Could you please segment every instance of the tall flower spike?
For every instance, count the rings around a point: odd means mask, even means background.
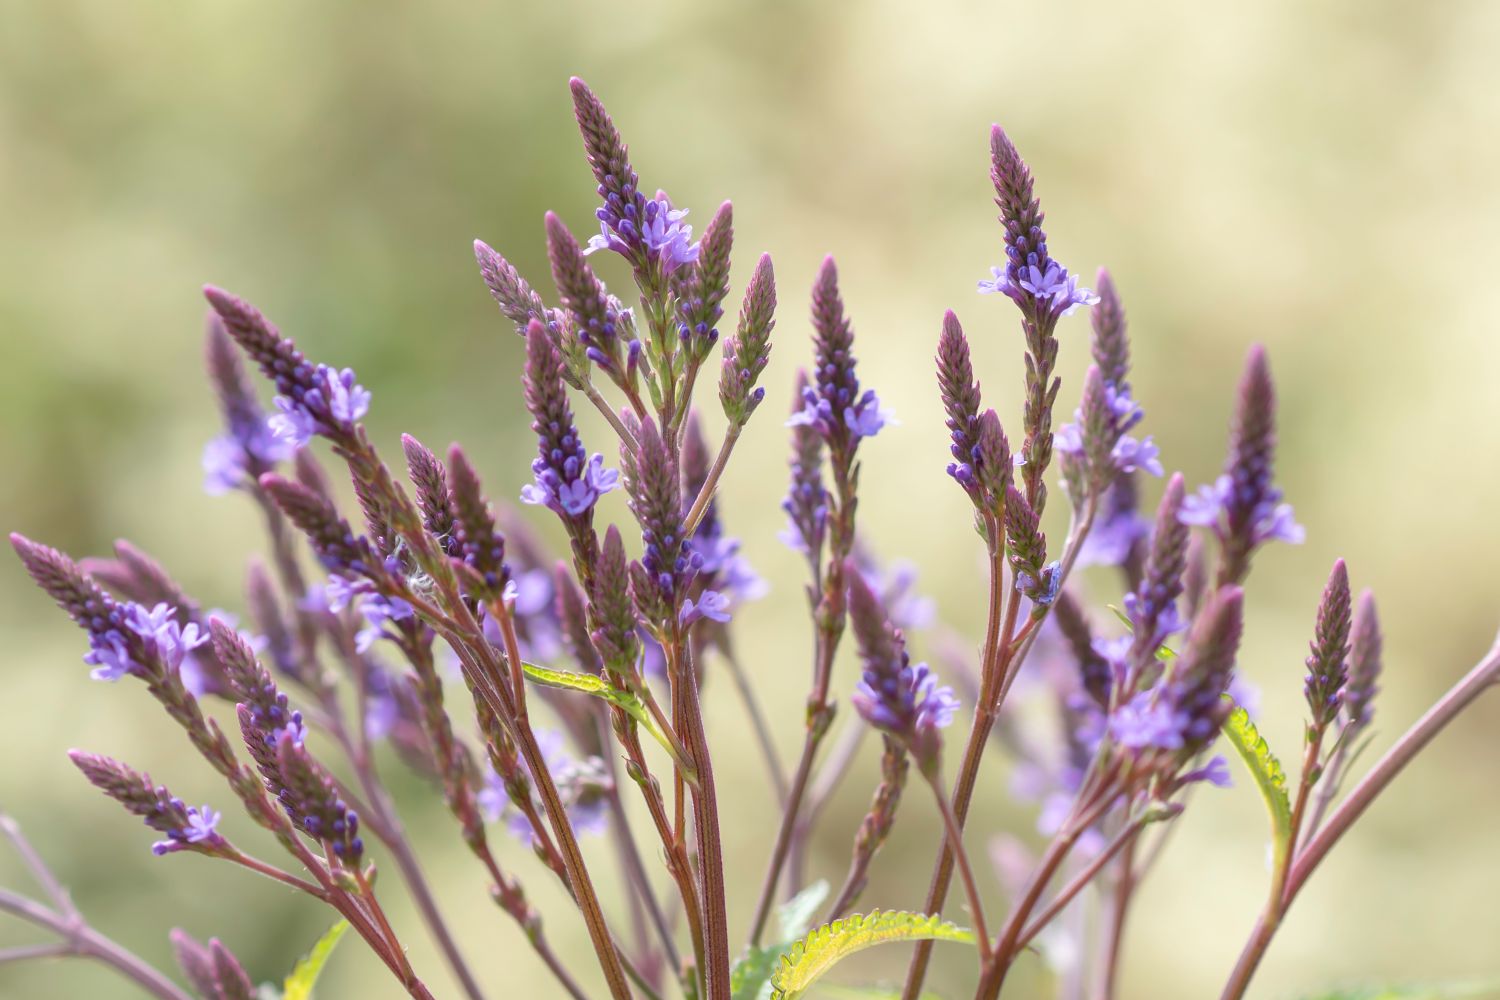
[[[872,389],[861,394],[853,353],[853,329],[846,316],[838,285],[837,267],[830,255],[824,261],[813,289],[812,304],[816,366],[813,385],[802,392],[803,407],[788,421],[792,426],[805,425],[815,427],[839,462],[849,463],[859,439],[876,435],[890,419]]]
[[[1129,351],[1126,317],[1112,278],[1107,269],[1101,267],[1097,274],[1098,298],[1090,313],[1093,334],[1091,349],[1094,362],[1100,369],[1106,383],[1119,389],[1128,389]]]
[[[369,576],[377,572],[378,561],[365,538],[356,535],[348,523],[326,499],[302,484],[290,482],[274,474],[262,477],[261,486],[280,510],[307,536],[322,565],[332,573],[347,576]]]
[[[409,477],[415,490],[417,504],[427,531],[435,537],[449,556],[460,556],[462,544],[457,536],[456,512],[446,470],[441,461],[426,446],[409,434],[403,434],[402,443],[408,466]]]
[[[977,505],[985,501],[977,470],[979,459],[980,387],[974,376],[969,345],[956,314],[950,310],[944,316],[936,358],[937,378],[950,436],[950,451],[954,460],[947,467],[948,474],[964,488]]]
[[[829,513],[829,498],[822,478],[823,441],[810,425],[796,424],[792,429],[791,483],[788,495],[781,505],[788,516],[788,527],[780,537],[791,548],[806,555],[814,566],[821,564],[821,554],[827,530]],[[799,370],[793,398],[801,399],[809,390],[806,373]]]
[[[152,829],[166,836],[154,844],[151,851],[158,856],[184,850],[213,855],[227,845],[216,829],[221,814],[206,806],[199,808],[187,806],[164,786],[154,786],[148,776],[110,758],[72,749],[67,756],[93,785],[140,818]]]
[[[248,378],[234,345],[217,313],[210,312],[206,325],[205,346],[206,368],[220,405],[226,431],[206,444],[202,458],[205,491],[215,495],[252,485],[259,477],[290,457],[292,449],[288,442],[276,436]]]
[[[1320,733],[1338,717],[1342,692],[1349,676],[1347,664],[1351,626],[1351,596],[1347,569],[1343,559],[1335,562],[1320,600],[1314,637],[1306,663],[1308,671],[1304,689],[1311,713],[1311,729]]]
[[[581,442],[563,383],[561,357],[539,322],[531,321],[527,333],[527,360],[524,378],[526,402],[533,419],[532,429],[538,434],[538,457],[532,464],[535,483],[522,488],[522,502],[545,506],[567,519],[582,519],[588,517],[599,497],[618,486],[618,471],[604,469],[602,455],[588,456]]]
[[[1014,300],[1026,316],[1039,324],[1050,325],[1079,306],[1092,304],[1098,300],[1089,290],[1078,286],[1077,279],[1049,255],[1042,224],[1044,217],[1034,193],[1031,172],[1000,125],[994,125],[991,132],[992,178],[1005,236],[1006,266],[992,268],[992,278],[979,283],[980,292],[1001,292]]]
[[[500,599],[509,580],[509,570],[505,561],[505,538],[497,528],[488,503],[483,494],[478,476],[461,448],[455,444],[449,448],[448,462],[451,473],[451,488],[456,520],[455,530],[463,563],[469,569],[469,588],[473,596],[483,603]]]
[[[991,408],[980,415],[977,433],[977,468],[979,485],[982,490],[986,511],[1000,511],[1003,507],[1007,494],[1012,489],[1014,462],[1009,443],[997,413]]]
[[[1125,598],[1125,609],[1131,620],[1134,631],[1128,663],[1133,676],[1137,678],[1146,675],[1156,661],[1157,651],[1165,640],[1184,625],[1176,604],[1183,591],[1183,579],[1187,562],[1188,529],[1180,523],[1180,513],[1184,498],[1184,484],[1181,474],[1174,474],[1159,505],[1149,551],[1140,586]]]
[[[1218,575],[1219,584],[1242,582],[1248,574],[1253,550],[1270,539],[1298,544],[1306,537],[1303,528],[1295,522],[1290,504],[1283,503],[1281,491],[1272,484],[1275,443],[1275,395],[1264,348],[1258,344],[1251,349],[1239,387],[1225,471],[1212,485],[1203,487],[1184,506],[1182,517],[1187,524],[1211,526],[1220,540],[1222,555]]]
[[[1381,672],[1383,640],[1373,593],[1367,589],[1361,593],[1353,620],[1351,649],[1349,660],[1349,681],[1344,693],[1343,706],[1348,728],[1344,738],[1349,739],[1368,726],[1373,717],[1373,701],[1379,689],[1377,683]]]
[[[641,422],[638,454],[629,458],[626,468],[630,507],[641,527],[644,547],[642,559],[631,568],[632,594],[643,616],[659,631],[670,629],[686,595],[687,585],[700,562],[683,536],[681,488],[678,467],[652,419],[648,418]]]
[[[935,674],[924,664],[911,665],[902,632],[891,623],[885,609],[852,560],[846,563],[845,577],[848,581],[849,615],[862,663],[862,677],[850,699],[865,722],[903,742],[924,774],[934,775],[940,761],[941,745],[940,730],[950,724],[959,703],[950,688],[940,685]]]
[[[290,818],[307,835],[324,844],[342,863],[351,868],[358,867],[363,850],[358,817],[338,795],[335,781],[308,753],[299,735],[284,729],[273,742],[282,785],[279,797]]]
[[[611,524],[605,533],[597,570],[589,596],[589,608],[593,643],[607,668],[618,674],[633,676],[640,653],[640,643],[636,613],[630,592],[628,563],[620,532]]]
[[[732,426],[743,427],[764,396],[764,388],[757,386],[757,382],[769,359],[776,301],[774,273],[770,254],[761,254],[744,296],[735,333],[724,345],[719,392],[725,414]]]
[[[1041,532],[1037,515],[1020,491],[1011,485],[1005,494],[1004,509],[1004,525],[1010,562],[1014,571],[1016,589],[1034,603],[1033,614],[1038,613],[1050,605],[1056,596],[1060,580],[1060,566],[1055,562],[1046,564],[1046,536]]]
[[[218,939],[210,939],[206,945],[197,941],[180,929],[175,929],[169,934],[176,958],[187,979],[203,1000],[254,1000],[256,993],[254,986],[238,960]]]
[[[578,338],[586,350],[587,357],[617,382],[626,378],[626,348],[622,336],[625,332],[625,321],[618,306],[589,266],[579,245],[565,224],[551,211],[545,217],[549,257],[553,278],[565,309],[571,318]]]
[[[649,200],[640,191],[638,178],[629,160],[627,148],[608,113],[584,81],[575,77],[570,82],[576,119],[581,131],[589,164],[597,182],[602,204],[596,211],[602,232],[590,240],[590,250],[611,249],[626,257],[638,269],[658,262],[665,272],[696,259],[699,245],[691,243],[691,228],[681,222],[687,211],[673,210],[663,194]]]
[[[705,230],[696,261],[691,266],[678,270],[677,303],[679,336],[693,363],[701,365],[720,336],[717,326],[723,314],[722,305],[728,293],[733,232],[731,202],[725,201]]]
[[[1184,753],[1189,756],[1211,743],[1232,706],[1222,696],[1229,686],[1242,633],[1243,619],[1243,592],[1238,586],[1228,585],[1217,590],[1193,625],[1182,657],[1174,666],[1172,681],[1177,690],[1175,701],[1181,715]]]
[[[206,286],[204,295],[222,320],[227,332],[274,383],[278,393],[275,403],[280,413],[271,418],[270,426],[276,436],[300,448],[316,435],[326,436],[336,444],[348,444],[354,440],[356,424],[368,410],[371,394],[356,383],[352,369],[336,370],[321,364],[314,366],[257,309],[240,299],[212,286]]]
[[[552,321],[551,313],[540,296],[507,260],[481,240],[474,240],[474,251],[483,279],[502,314],[516,326],[517,333],[524,337],[530,321],[536,319],[545,325]]]

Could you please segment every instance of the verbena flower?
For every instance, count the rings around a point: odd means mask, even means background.
[[[1006,264],[1002,267],[991,267],[992,277],[978,282],[980,293],[1002,293],[1014,300],[1027,314],[1053,321],[1082,305],[1091,305],[1099,300],[1059,263],[1050,257],[1042,224],[1044,217],[1034,193],[1031,173],[1003,129],[996,124],[991,130],[992,176],[1005,237]]]
[[[853,329],[846,316],[838,285],[836,264],[831,256],[825,258],[813,291],[813,318],[817,366],[812,384],[803,388],[801,394],[802,405],[787,422],[789,426],[808,426],[815,429],[832,450],[850,452],[860,439],[873,436],[892,420],[891,412],[882,408],[874,390],[861,391],[853,354]]]
[[[91,783],[139,817],[152,829],[165,835],[164,839],[154,843],[150,849],[157,856],[188,850],[211,854],[224,847],[226,842],[216,829],[222,815],[208,806],[188,807],[164,786],[153,785],[149,777],[109,758],[74,750],[69,752],[70,759]]]
[[[937,767],[941,746],[940,731],[951,723],[959,704],[950,687],[943,686],[925,663],[911,665],[901,630],[895,627],[856,565],[851,560],[844,573],[848,582],[849,614],[862,662],[862,675],[851,700],[864,721],[900,740],[914,756],[919,767],[931,771]]]
[[[582,445],[563,384],[561,358],[540,324],[533,321],[527,332],[527,361],[525,375],[526,400],[538,438],[538,457],[531,463],[535,482],[523,488],[520,499],[525,503],[546,506],[566,518],[579,518],[588,514],[601,496],[619,485],[619,472],[604,468],[602,454],[589,456]]]

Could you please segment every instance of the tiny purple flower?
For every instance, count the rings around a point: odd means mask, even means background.
[[[300,390],[297,396],[279,395],[273,401],[280,412],[270,418],[269,427],[276,437],[296,447],[305,446],[313,436],[322,433],[348,432],[368,411],[371,394],[356,382],[353,369],[336,370],[320,364],[312,375],[313,389]]]
[[[151,850],[157,857],[185,849],[188,844],[210,844],[222,839],[216,829],[222,814],[206,805],[201,808],[190,807],[186,808],[187,826],[183,828],[172,830],[166,839],[153,843]]]
[[[1138,693],[1111,713],[1108,725],[1110,736],[1123,747],[1135,750],[1152,748],[1176,751],[1183,746],[1185,721],[1181,713],[1157,690],[1146,690]]]
[[[679,613],[679,622],[686,627],[701,618],[705,618],[722,623],[727,623],[730,619],[731,602],[729,596],[714,590],[705,590],[696,604],[691,598],[686,598]]]

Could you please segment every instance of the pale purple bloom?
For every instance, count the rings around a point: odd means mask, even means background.
[[[1031,263],[1015,267],[1016,278],[1013,282],[1004,268],[991,267],[992,278],[978,281],[978,291],[983,294],[1002,293],[1024,306],[1031,300],[1042,306],[1055,318],[1068,315],[1081,305],[1094,305],[1099,297],[1086,288],[1079,287],[1077,276],[1072,275],[1055,260],[1047,259],[1043,268]]]
[[[641,217],[638,224],[625,219],[616,220],[608,210],[600,210],[600,234],[590,237],[583,252],[587,255],[602,250],[611,250],[630,258],[637,241],[645,248],[649,256],[661,259],[664,270],[670,273],[679,266],[697,260],[700,245],[692,241],[692,226],[682,222],[688,213],[688,209],[673,209],[665,192],[658,192],[655,198],[644,201]]]
[[[1138,441],[1130,435],[1122,435],[1111,450],[1111,457],[1117,469],[1122,473],[1127,474],[1140,470],[1157,477],[1164,476],[1164,469],[1158,457],[1159,451],[1150,434]]]
[[[1192,782],[1206,781],[1220,788],[1227,788],[1232,786],[1232,776],[1227,762],[1223,756],[1215,755],[1201,767],[1182,775],[1178,780],[1178,785],[1184,785]]]
[[[1184,742],[1184,731],[1187,721],[1181,712],[1166,698],[1161,697],[1161,692],[1153,689],[1139,692],[1111,713],[1108,725],[1109,732],[1114,741],[1128,749],[1153,749],[1175,750],[1181,748]]]
[[[1272,489],[1267,499],[1256,507],[1251,530],[1253,544],[1274,540],[1300,545],[1305,539],[1305,529],[1295,521],[1292,505],[1280,501],[1280,492]],[[1221,519],[1227,505],[1233,497],[1233,480],[1227,473],[1218,477],[1214,483],[1200,487],[1196,494],[1186,497],[1179,518],[1183,524],[1213,527],[1216,533],[1222,531]]]
[[[188,826],[171,831],[166,839],[153,843],[151,849],[154,855],[160,856],[184,849],[189,844],[205,844],[221,840],[216,828],[222,814],[206,805],[201,808],[187,807],[186,812]]]
[[[1104,565],[1113,566],[1122,564],[1129,556],[1134,547],[1151,534],[1151,522],[1136,510],[1121,510],[1113,513],[1093,528],[1085,538],[1079,550],[1077,561],[1078,566]]]
[[[874,390],[867,390],[853,403],[845,407],[841,415],[843,423],[856,439],[875,436],[884,427],[895,422],[893,412],[881,406]],[[837,419],[831,403],[814,388],[804,388],[803,406],[786,421],[786,426],[808,426],[816,429],[826,438]]]
[[[679,622],[685,626],[690,625],[701,618],[705,618],[722,623],[727,623],[730,619],[731,602],[728,596],[715,590],[705,590],[696,604],[691,598],[686,598],[679,613]]]
[[[164,603],[159,603],[149,610],[136,603],[125,604],[125,626],[142,638],[148,653],[153,653],[167,669],[177,670],[191,651],[206,644],[210,637],[193,622],[181,627],[175,620],[176,609]]]
[[[346,432],[368,412],[371,394],[355,381],[356,376],[352,369],[335,370],[325,365],[319,365],[313,375],[314,387],[295,396],[279,395],[273,401],[280,412],[270,418],[269,427],[276,437],[296,447],[305,446],[312,437],[321,433]]]
[[[101,633],[93,633],[90,638],[91,648],[83,657],[84,662],[95,667],[90,675],[93,680],[115,682],[127,674],[136,672],[139,668],[131,658],[120,633],[113,630]]]
[[[523,487],[520,497],[523,503],[545,506],[559,513],[571,516],[581,515],[592,508],[600,496],[617,488],[619,484],[619,470],[604,468],[602,455],[595,453],[580,469],[576,458],[570,456],[565,460],[563,476],[540,458],[533,461],[534,483]]]

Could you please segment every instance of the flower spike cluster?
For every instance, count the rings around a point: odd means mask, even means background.
[[[861,391],[853,354],[853,329],[846,316],[838,285],[837,268],[832,256],[825,258],[813,291],[812,309],[816,362],[813,383],[802,391],[802,408],[787,422],[792,426],[810,426],[815,428],[833,453],[851,455],[859,440],[876,435],[891,419],[890,413],[882,408],[874,390]]]
[[[586,518],[600,497],[618,487],[618,471],[604,469],[602,454],[589,456],[582,445],[563,383],[562,360],[541,324],[533,320],[527,330],[527,359],[524,377],[527,406],[533,417],[532,427],[538,437],[538,457],[531,463],[535,482],[523,488],[520,499],[525,503],[545,506],[567,519]]]

